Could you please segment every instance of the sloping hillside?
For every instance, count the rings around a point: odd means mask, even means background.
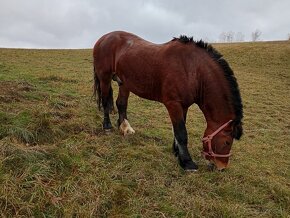
[[[230,169],[224,172],[211,172],[207,170],[206,163],[200,156],[201,144],[200,139],[205,127],[204,117],[195,105],[191,107],[188,116],[189,145],[191,154],[201,167],[197,173],[183,173],[171,152],[172,134],[170,122],[165,109],[161,104],[141,99],[133,95],[130,96],[128,114],[132,126],[136,130],[136,134],[127,138],[122,137],[116,128],[111,134],[104,134],[101,128],[102,113],[96,110],[96,104],[92,98],[92,63],[91,50],[40,50],[0,49],[0,216],[7,217],[23,216],[28,217],[73,217],[243,217],[287,217],[290,213],[290,94],[290,42],[268,42],[214,45],[227,59],[234,71],[239,83],[244,105],[244,135],[242,139],[234,143]],[[111,119],[117,121],[116,113]],[[114,86],[115,97],[118,86]]]

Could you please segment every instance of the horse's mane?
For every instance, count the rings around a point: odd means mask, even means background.
[[[184,35],[182,35],[178,38],[173,37],[173,41],[179,40],[178,41],[185,44],[189,43],[193,43],[200,48],[204,49],[207,51],[211,58],[213,58],[221,67],[223,69],[224,75],[230,87],[231,95],[231,99],[233,106],[236,118],[234,121],[234,125],[237,127],[235,135],[235,138],[239,139],[241,137],[242,133],[242,125],[243,111],[243,107],[240,93],[237,81],[232,70],[226,60],[224,59],[222,54],[220,53],[214,48],[209,44],[201,40],[197,41],[193,41],[193,37],[188,37]]]

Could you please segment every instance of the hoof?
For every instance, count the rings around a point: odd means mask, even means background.
[[[197,169],[184,169],[185,172],[197,172],[199,170]]]
[[[111,128],[109,129],[103,129],[103,130],[105,134],[109,134],[113,132],[111,131],[114,129]]]
[[[128,121],[129,120],[124,119],[124,121],[120,124],[119,128],[121,133],[125,136],[127,135],[134,134],[135,132],[135,131],[130,125]]]
[[[111,123],[103,123],[103,129],[105,132],[110,131],[114,128],[113,127]]]
[[[193,161],[192,164],[185,166],[184,169],[186,172],[197,172],[198,171],[198,167]]]
[[[188,160],[184,163],[183,164],[180,160],[179,163],[180,161],[180,166],[185,170],[183,171],[190,172],[196,172],[198,169],[198,165],[191,160]]]

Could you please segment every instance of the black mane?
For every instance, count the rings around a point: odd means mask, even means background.
[[[232,70],[227,62],[220,53],[209,44],[201,40],[197,41],[193,41],[193,37],[188,37],[184,35],[182,35],[178,38],[174,37],[173,41],[177,40],[180,42],[185,44],[189,43],[193,43],[197,46],[206,50],[211,57],[222,67],[225,77],[227,80],[230,87],[231,94],[231,99],[233,106],[236,118],[234,121],[234,125],[235,129],[234,132],[234,136],[237,140],[238,139],[240,138],[243,132],[242,128],[243,108],[241,97],[237,81]]]
[[[194,42],[193,37],[188,37],[185,35],[180,35],[180,37],[178,38],[174,37],[173,40],[173,41],[177,40],[185,44],[187,43],[191,43]]]

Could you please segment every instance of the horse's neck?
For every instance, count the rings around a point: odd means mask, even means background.
[[[229,120],[234,118],[233,110],[230,104],[231,93],[226,80],[224,77],[223,72],[212,72],[212,75],[203,75],[202,87],[201,92],[201,98],[199,104],[200,108],[204,114],[207,124],[213,128],[215,128],[221,124],[226,122]]]

